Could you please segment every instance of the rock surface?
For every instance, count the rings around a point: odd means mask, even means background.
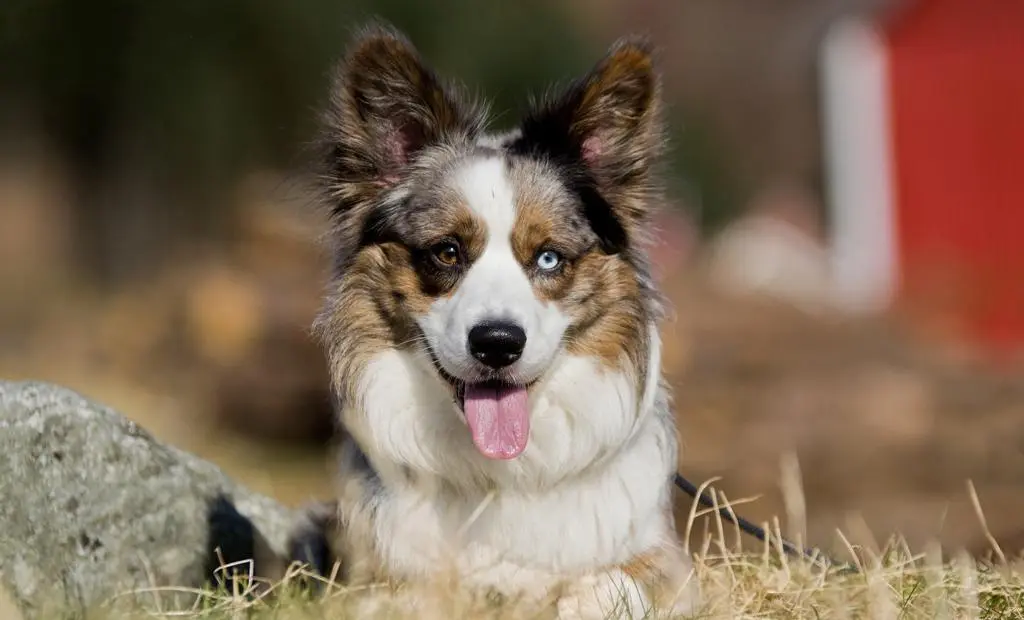
[[[133,421],[70,390],[43,382],[0,382],[0,591],[6,590],[27,619],[58,608],[74,613],[104,605],[114,598],[152,605],[155,594],[138,590],[169,586],[197,587],[206,582],[221,558],[228,562],[251,558],[263,548],[282,553],[295,512],[232,482],[214,465],[157,441]],[[163,607],[184,601],[161,593]]]

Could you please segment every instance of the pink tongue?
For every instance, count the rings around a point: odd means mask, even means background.
[[[482,455],[491,459],[511,459],[517,457],[525,449],[529,435],[529,416],[527,391],[525,387],[474,385],[466,385],[464,397],[464,409],[475,445]]]

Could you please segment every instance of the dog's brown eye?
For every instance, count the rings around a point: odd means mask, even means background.
[[[460,253],[458,245],[453,242],[444,242],[436,245],[431,248],[431,253],[441,266],[450,267],[454,267],[460,262]]]

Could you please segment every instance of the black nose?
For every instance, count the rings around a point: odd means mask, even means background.
[[[526,334],[522,328],[512,323],[500,322],[487,322],[476,325],[469,331],[468,340],[470,353],[478,360],[489,367],[497,369],[511,365],[521,356],[527,340]]]

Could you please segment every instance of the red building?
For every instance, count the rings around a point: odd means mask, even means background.
[[[823,115],[836,275],[848,303],[874,308],[896,304],[951,327],[956,334],[997,352],[1024,353],[1024,2],[1017,0],[918,0],[879,21],[847,20],[837,24],[826,40],[822,54]]]

